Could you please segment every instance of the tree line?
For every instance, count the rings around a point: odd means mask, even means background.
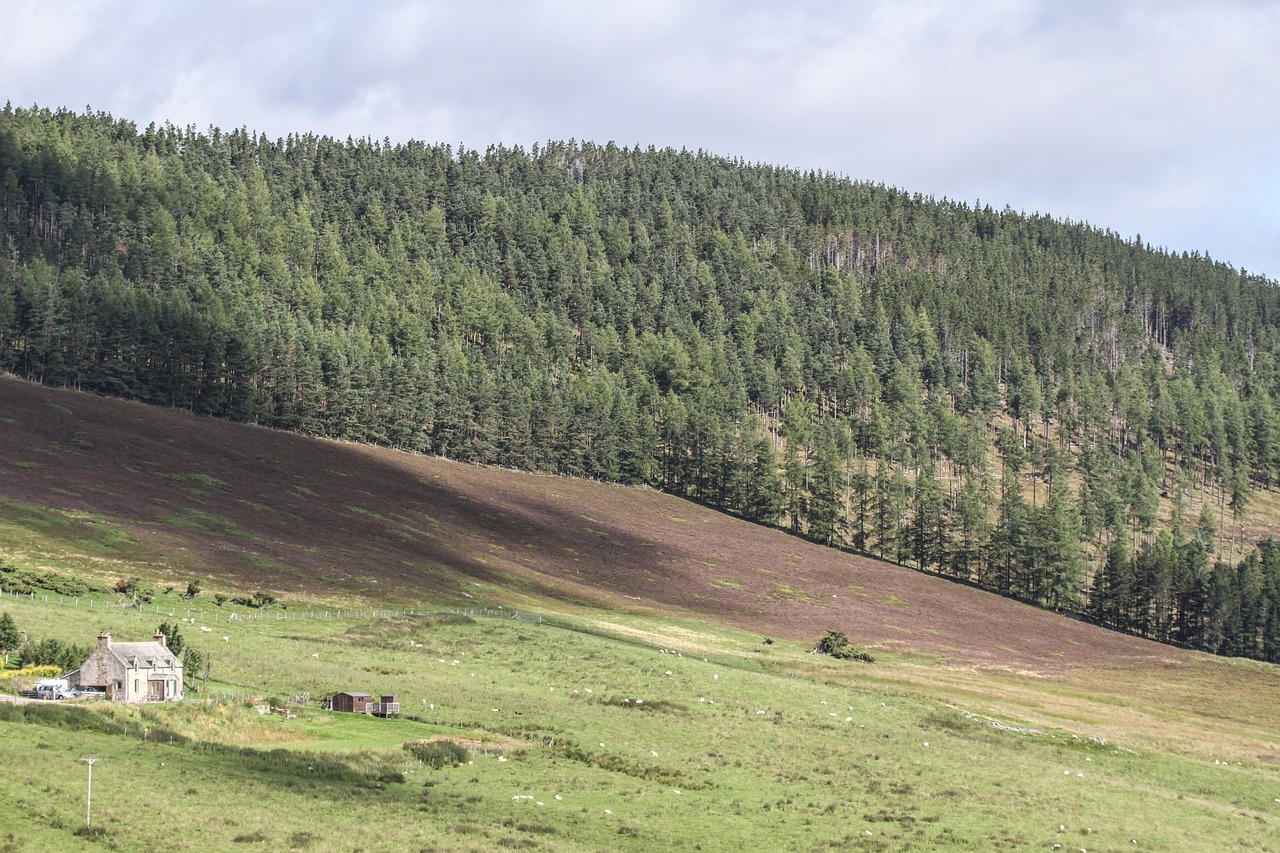
[[[1280,572],[1270,542],[1273,485],[1280,470],[1277,350],[1280,293],[1273,282],[1198,254],[1175,254],[1091,225],[905,192],[889,186],[682,151],[570,142],[480,151],[446,145],[295,135],[273,141],[247,131],[135,125],[107,114],[6,106],[0,114],[0,369],[31,379],[225,418],[483,463],[653,486],[823,542],[951,577],[1157,639],[1276,661],[1280,652]]]

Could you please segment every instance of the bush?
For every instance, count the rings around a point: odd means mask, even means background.
[[[0,673],[0,680],[12,679],[22,677],[34,677],[38,678],[55,677],[62,672],[62,668],[55,665],[37,665],[34,664],[20,669],[5,670]]]
[[[829,629],[826,636],[819,641],[813,652],[844,660],[854,660],[873,664],[874,659],[869,653],[851,644],[846,635],[842,632]]]
[[[136,577],[118,580],[115,585],[115,590],[121,597],[130,599],[136,605],[151,603],[154,597],[154,589],[142,587],[142,581]]]
[[[412,741],[404,743],[403,748],[424,764],[431,768],[438,769],[465,764],[471,757],[468,749],[450,740],[438,740],[436,741]]]
[[[247,607],[260,608],[266,608],[276,602],[276,598],[269,594],[260,591],[256,591],[250,596],[235,596],[230,599],[232,603]]]

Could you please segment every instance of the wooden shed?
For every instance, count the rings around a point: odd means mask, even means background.
[[[330,702],[331,710],[338,711],[360,713],[369,713],[373,697],[369,694],[362,692],[342,692],[332,696]]]
[[[384,717],[398,716],[400,711],[400,705],[397,694],[385,694],[381,696],[379,701],[370,704],[370,713],[376,716]]]

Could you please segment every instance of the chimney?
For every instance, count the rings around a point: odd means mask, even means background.
[[[98,635],[98,648],[109,648],[111,644],[111,637],[109,632],[103,631]]]
[[[154,640],[162,646],[167,648],[166,641],[166,637],[164,633],[158,630],[154,636]]]

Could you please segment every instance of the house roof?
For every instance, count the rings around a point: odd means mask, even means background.
[[[372,698],[370,694],[362,692],[353,692],[347,691],[335,694],[335,696],[343,696],[343,695],[355,698]]]
[[[157,642],[126,642],[118,643],[112,642],[108,648],[114,657],[127,668],[140,667],[144,668],[167,667],[181,667],[179,659],[165,646]]]

